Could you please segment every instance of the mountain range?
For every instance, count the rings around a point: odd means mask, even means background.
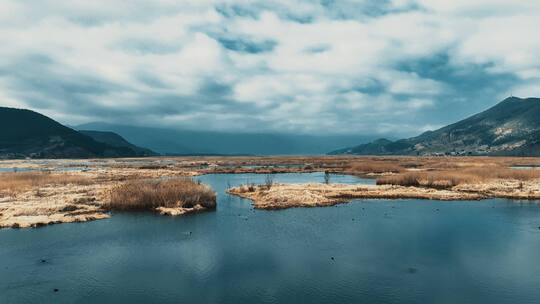
[[[163,154],[172,155],[203,155],[207,154],[222,155],[311,155],[324,154],[331,150],[360,142],[367,142],[376,138],[372,136],[348,135],[297,135],[273,133],[241,133],[183,130],[122,125],[94,122],[73,127],[79,130],[88,130],[111,131],[120,135],[132,143]]]
[[[110,124],[96,122],[69,128],[39,113],[29,110],[0,107],[0,158],[79,158],[102,157],[128,157],[151,156],[162,154],[175,155],[202,155],[206,154],[223,155],[315,155],[334,150],[327,154],[378,155],[483,155],[540,156],[540,99],[510,97],[485,111],[434,131],[425,132],[418,136],[394,141],[382,138],[369,142],[374,137],[342,135],[324,135],[318,136],[263,133],[240,133],[182,130]],[[362,143],[348,148],[336,150],[337,148],[350,145],[353,143]]]
[[[372,142],[334,151],[328,154],[381,155],[496,155],[519,156],[540,156],[540,98],[529,98],[523,99],[515,97],[510,97],[485,111],[434,131],[428,131],[415,137],[393,141],[386,139],[379,139]]]
[[[137,156],[155,156],[159,155],[159,154],[149,149],[140,147],[133,144],[124,139],[123,137],[113,132],[106,131],[84,130],[79,130],[79,132],[92,138],[96,141],[107,144],[111,146],[120,148],[125,147],[129,148],[135,152]]]
[[[0,107],[0,159],[13,158],[79,158],[102,157],[126,157],[145,156],[152,151],[139,148],[127,143],[121,142],[120,138],[115,139],[118,144],[99,140],[102,136],[92,132],[84,134],[63,125],[46,116],[30,110]],[[113,136],[108,133],[108,137]]]

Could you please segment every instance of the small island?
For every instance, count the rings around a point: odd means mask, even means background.
[[[540,200],[540,171],[533,168],[521,167],[512,168],[512,164],[527,161],[535,163],[536,159],[498,158],[490,157],[397,157],[392,158],[378,157],[366,157],[361,161],[352,161],[348,168],[344,168],[344,172],[376,178],[376,185],[349,185],[329,183],[329,178],[325,183],[285,184],[268,182],[262,185],[245,185],[228,189],[227,193],[253,200],[254,207],[258,209],[284,209],[294,207],[309,207],[330,206],[348,202],[354,199],[418,199],[441,200],[478,200],[490,198],[501,198],[532,201]]]
[[[171,179],[156,178],[156,172],[146,172],[142,170],[137,174],[130,174],[130,170],[113,170],[94,169],[92,170],[79,170],[71,172],[53,171],[46,171],[11,173],[1,173],[0,194],[0,228],[18,228],[39,227],[52,224],[90,221],[108,218],[110,213],[116,212],[139,211],[154,211],[160,214],[173,216],[208,210],[214,210],[216,206],[216,193],[209,187],[184,176],[175,176],[171,174]]]

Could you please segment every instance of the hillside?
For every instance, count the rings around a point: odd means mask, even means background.
[[[119,125],[96,122],[77,126],[77,130],[90,130],[111,131],[117,133],[133,144],[144,147],[163,154],[177,155],[186,154],[206,154],[231,155],[235,154],[254,155],[309,155],[324,154],[329,151],[345,146],[369,141],[375,139],[374,137],[359,136],[355,135],[332,136],[328,135],[320,136],[281,134],[277,133],[240,133],[186,130]]]
[[[116,147],[98,142],[91,138],[65,126],[41,114],[30,110],[0,107],[0,147],[0,158],[77,158],[100,157],[123,157],[134,156],[137,154],[131,148],[125,147]]]
[[[96,141],[107,144],[114,147],[126,147],[131,149],[136,152],[137,156],[155,156],[159,155],[159,154],[149,149],[143,148],[132,144],[119,135],[113,132],[104,131],[84,130],[80,130],[79,132],[92,138]]]
[[[434,131],[428,131],[416,137],[394,141],[389,141],[383,139],[349,148],[333,151],[328,154],[389,155],[501,155],[524,156],[540,156],[540,99],[536,98],[523,99],[511,96],[488,110]]]

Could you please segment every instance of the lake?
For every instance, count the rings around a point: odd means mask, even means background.
[[[113,214],[110,219],[85,223],[53,225],[37,229],[0,229],[0,303],[314,303],[538,303],[540,296],[540,204],[515,202],[501,199],[448,202],[420,200],[356,200],[351,203],[319,208],[295,208],[275,211],[253,210],[251,201],[224,194],[227,187],[250,183],[263,183],[267,176],[251,174],[201,176],[196,178],[212,186],[218,193],[217,211],[179,217],[160,216],[150,213]],[[323,173],[276,174],[273,181],[291,183],[323,181]],[[373,184],[373,180],[334,174],[330,182],[356,184]]]

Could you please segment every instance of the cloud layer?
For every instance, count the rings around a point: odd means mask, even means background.
[[[31,1],[5,0],[0,7],[0,104],[8,106],[31,108],[45,113],[63,122],[73,124],[96,121],[210,130],[296,132],[317,134],[321,133],[390,134],[397,137],[410,135],[451,122],[486,108],[510,94],[525,97],[540,95],[540,39],[536,33],[540,25],[540,2],[526,0],[515,3],[501,0],[455,1],[431,0],[368,0],[318,1],[290,0],[106,1]]]

